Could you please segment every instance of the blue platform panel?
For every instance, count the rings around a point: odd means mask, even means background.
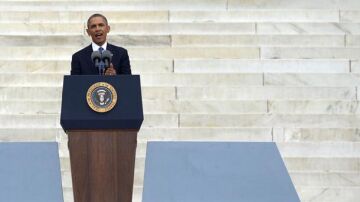
[[[63,197],[61,180],[60,165],[58,150],[58,144],[54,142],[31,143],[17,142],[10,143],[0,143],[0,202],[63,202]]]
[[[249,142],[148,142],[146,158],[143,197],[143,202],[298,202],[300,201],[286,168],[275,143]]]

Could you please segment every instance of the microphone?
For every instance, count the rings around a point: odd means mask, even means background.
[[[94,63],[95,63],[95,67],[97,67],[100,75],[103,75],[105,71],[105,64],[102,60],[102,55],[99,51],[95,51],[91,54],[91,58]]]
[[[103,58],[100,58],[104,61],[105,65],[106,70],[110,65],[113,54],[109,51],[107,50],[103,51],[103,52],[101,56]]]
[[[104,74],[106,70],[110,65],[112,58],[113,54],[109,51],[108,50],[104,50],[101,54],[99,51],[93,51],[92,55],[91,53],[91,58],[95,65],[95,67],[97,67],[99,71],[99,74],[102,75]]]
[[[95,63],[95,67],[98,67],[99,65],[100,60],[101,62],[101,55],[99,51],[94,51],[93,53],[92,51],[91,58],[94,63]]]

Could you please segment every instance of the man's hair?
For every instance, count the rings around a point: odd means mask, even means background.
[[[89,28],[90,22],[91,19],[95,17],[100,17],[104,19],[102,20],[104,20],[106,25],[108,25],[108,23],[107,19],[104,15],[97,13],[96,13],[92,15],[88,18],[87,24],[87,28]]]

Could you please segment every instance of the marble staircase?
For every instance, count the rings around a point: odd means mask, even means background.
[[[3,0],[0,4],[0,24],[2,28],[0,32],[0,135],[0,141],[59,141],[65,202],[73,201],[67,138],[59,124],[63,75],[69,74],[71,54],[90,43],[85,31],[85,21],[94,12],[104,13],[108,18],[111,28],[109,41],[127,48],[131,59],[133,73],[141,75],[145,119],[139,134],[134,187],[134,202],[141,202],[146,144],[148,140],[194,141],[276,141],[300,197],[303,202],[357,202],[360,197],[360,113],[359,98],[360,72],[360,0],[296,0],[292,1],[280,0],[200,0],[196,1],[184,0],[105,0],[101,1],[81,0],[25,0],[21,1]]]

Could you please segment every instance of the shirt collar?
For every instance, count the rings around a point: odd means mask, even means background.
[[[93,51],[98,51],[98,50],[100,47],[100,46],[93,42],[92,43],[92,47]],[[107,44],[107,42],[106,42],[101,46],[104,50],[106,50]]]

